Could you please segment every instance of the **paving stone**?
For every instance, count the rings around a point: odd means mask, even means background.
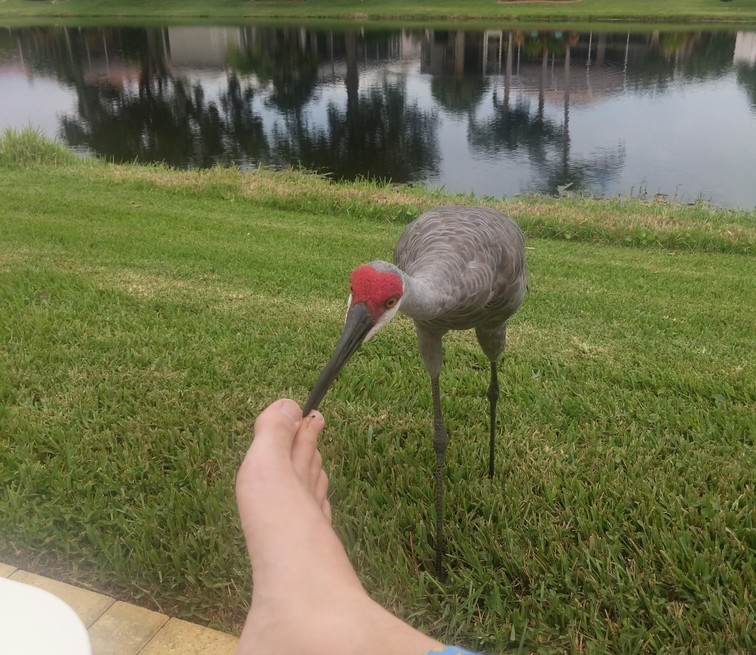
[[[51,592],[72,607],[79,616],[86,627],[90,626],[115,602],[113,598],[91,591],[57,581],[22,570],[18,570],[8,577],[14,580],[35,586]]]
[[[237,638],[227,634],[208,628],[177,619],[171,618],[139,654],[144,655],[234,655],[237,643]]]
[[[0,563],[0,576],[5,577],[49,591],[70,605],[89,629],[93,655],[234,655],[238,639],[230,635],[119,601],[108,596],[44,577]]]
[[[6,564],[0,562],[0,577],[8,577],[17,570],[16,567]]]
[[[89,629],[93,655],[136,655],[155,635],[168,620],[167,616],[150,610],[118,601],[116,601]]]

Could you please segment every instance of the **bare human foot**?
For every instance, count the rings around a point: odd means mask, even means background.
[[[420,655],[441,647],[440,643],[415,630],[370,599],[358,579],[342,545],[331,525],[331,512],[327,494],[328,481],[317,446],[317,439],[324,426],[323,418],[317,411],[302,420],[299,405],[290,400],[280,400],[268,407],[255,422],[255,437],[238,474],[236,488],[238,506],[252,566],[254,584],[252,602],[236,655],[354,655]]]

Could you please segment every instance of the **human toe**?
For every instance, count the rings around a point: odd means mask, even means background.
[[[318,412],[314,412],[304,419],[296,435],[292,448],[292,462],[295,469],[302,480],[312,488],[311,475],[311,470],[315,465],[319,470],[322,461],[317,449],[318,438],[324,427],[324,421],[322,415]]]

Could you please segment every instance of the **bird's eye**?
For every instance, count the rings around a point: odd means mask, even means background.
[[[386,300],[385,305],[384,305],[386,309],[390,309],[394,307],[397,303],[398,301],[398,297],[394,296],[392,296]]]

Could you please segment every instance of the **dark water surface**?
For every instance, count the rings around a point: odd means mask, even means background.
[[[498,196],[537,191],[552,194],[580,189],[607,195],[663,194],[686,202],[702,198],[727,207],[756,208],[756,32],[688,32],[444,31],[430,29],[329,31],[252,27],[80,28],[55,27],[0,30],[0,128],[34,125],[78,150],[120,161],[161,161],[179,167],[199,167],[231,162],[243,167],[300,165],[332,173],[337,178],[376,177],[401,182],[418,182],[452,191]]]

